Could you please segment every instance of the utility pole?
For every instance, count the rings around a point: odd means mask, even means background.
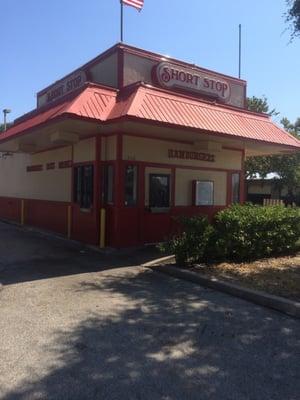
[[[9,109],[3,109],[4,121],[4,133],[7,129],[7,114],[11,113],[11,110]]]

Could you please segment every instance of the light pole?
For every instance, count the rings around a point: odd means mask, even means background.
[[[11,110],[9,109],[3,109],[4,119],[4,133],[7,129],[7,114],[11,113]]]

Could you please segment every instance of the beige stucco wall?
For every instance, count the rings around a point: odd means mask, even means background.
[[[101,146],[101,160],[103,161],[107,161],[116,160],[117,150],[117,138],[115,134],[114,136],[102,137]]]
[[[164,164],[171,164],[194,167],[214,168],[240,170],[242,163],[242,153],[238,151],[226,150],[224,149],[218,152],[206,151],[200,149],[193,145],[178,143],[174,143],[166,141],[129,136],[125,136],[123,140],[123,160],[130,160],[143,161]],[[211,162],[196,160],[181,159],[168,157],[168,149],[199,152],[204,153],[214,154],[215,158],[215,162]]]
[[[61,161],[66,161],[71,160],[72,154],[71,147],[65,147],[60,149],[39,153],[34,155],[20,154],[16,154],[6,159],[0,159],[0,196],[33,199],[56,201],[64,201],[69,202],[71,199],[71,168],[67,168],[59,169],[57,164]],[[27,172],[26,166],[43,165],[43,171]],[[46,164],[55,162],[55,169],[51,170],[46,170]]]
[[[28,184],[28,175],[26,171],[26,166],[31,164],[31,159],[30,155],[22,154],[14,154],[14,155],[5,159],[1,157],[0,160],[0,196],[7,197],[24,197],[28,192],[26,187]]]
[[[152,174],[169,174],[171,177],[171,169],[167,168],[160,168],[150,167],[146,167],[145,170],[145,206],[149,206],[149,175]],[[171,187],[172,183],[170,179],[170,198],[171,196],[171,191],[172,191]]]
[[[93,138],[89,138],[81,141],[74,145],[74,157],[73,162],[76,163],[86,162],[90,161],[94,161],[96,156],[96,140],[93,136]]]
[[[226,206],[227,190],[227,172],[211,171],[204,171],[185,169],[181,169],[177,168],[175,178],[175,206],[189,206],[193,205],[193,180],[206,180],[214,182],[214,206]]]

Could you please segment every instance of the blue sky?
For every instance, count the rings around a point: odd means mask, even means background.
[[[238,24],[241,23],[243,28],[243,53],[242,78],[248,81],[248,95],[266,95],[272,108],[275,107],[281,114],[275,119],[279,121],[284,115],[292,121],[300,116],[300,38],[289,44],[289,37],[283,15],[286,11],[286,0],[254,0],[250,1],[232,0],[145,0],[144,10],[140,13],[127,6],[125,10],[125,42],[130,44],[197,64],[201,66],[234,76],[238,74]],[[92,58],[119,41],[119,16],[120,6],[118,0],[25,0],[1,1],[1,18],[0,31],[1,43],[0,86],[0,110],[7,107],[12,109],[11,120],[35,107],[36,93],[41,89]]]

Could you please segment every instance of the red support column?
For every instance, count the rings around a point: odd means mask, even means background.
[[[114,224],[114,244],[116,247],[120,247],[121,242],[120,221],[120,217],[121,209],[124,203],[124,185],[123,157],[123,137],[120,132],[117,136],[116,152],[115,175],[115,193],[114,209],[115,213]]]
[[[243,204],[246,200],[247,196],[246,195],[245,175],[245,150],[243,150],[242,157],[242,165],[240,177],[240,203]]]
[[[232,201],[232,174],[231,172],[227,172],[227,190],[226,201],[226,205],[227,207],[231,205]]]
[[[96,152],[95,157],[94,169],[95,173],[94,178],[94,204],[96,209],[97,229],[97,233],[98,243],[100,243],[100,220],[101,198],[101,172],[100,174],[101,168],[101,136],[97,135],[95,139]]]
[[[145,165],[141,164],[139,166],[138,193],[138,200],[139,216],[138,220],[139,228],[138,226],[139,236],[139,240],[140,244],[144,244],[144,231],[145,199]]]

